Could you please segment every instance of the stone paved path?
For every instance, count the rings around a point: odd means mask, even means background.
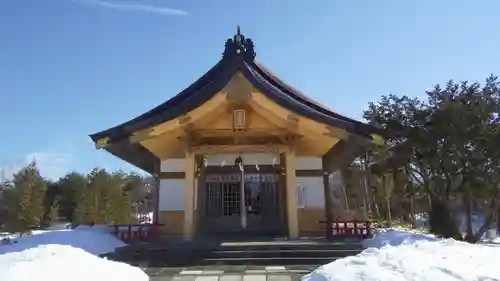
[[[143,270],[150,276],[150,281],[299,281],[302,276],[309,273],[319,266],[299,265],[292,265],[290,266],[201,266],[181,268],[171,267],[166,267],[158,268],[150,267]]]

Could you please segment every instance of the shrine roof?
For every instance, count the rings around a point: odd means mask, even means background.
[[[352,134],[358,135],[368,139],[373,139],[372,134],[382,134],[380,129],[334,112],[287,84],[256,60],[256,55],[252,39],[246,38],[240,33],[239,28],[235,36],[226,41],[222,58],[209,70],[188,87],[170,99],[147,112],[137,117],[119,125],[103,131],[90,135],[91,139],[96,143],[100,140],[106,139],[108,144],[105,149],[116,156],[147,171],[152,172],[152,162],[159,162],[156,157],[139,144],[131,144],[125,140],[134,133],[180,117],[201,106],[224,88],[234,76],[238,72],[243,74],[246,79],[260,92],[275,103],[297,114],[330,126],[340,128]],[[125,154],[124,149],[129,151]]]

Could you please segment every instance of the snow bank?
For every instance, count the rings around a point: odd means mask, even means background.
[[[41,245],[47,245],[51,244],[60,245],[68,245],[75,248],[79,248],[91,254],[98,255],[114,251],[115,248],[127,245],[111,234],[110,234],[106,226],[97,226],[93,227],[85,226],[80,226],[80,227],[73,229],[49,231],[41,231],[29,236],[25,236],[13,239],[12,239],[10,244],[0,245],[0,255],[3,254],[13,252],[20,252],[31,248],[35,248]]]
[[[365,239],[362,243],[364,248],[368,248],[372,247],[379,248],[388,245],[395,246],[415,243],[417,241],[435,241],[439,240],[433,235],[420,233],[416,231],[392,228],[393,229],[379,229],[375,235],[372,239]]]
[[[301,281],[367,281],[376,280],[405,281],[409,280],[430,281],[452,281],[462,280],[466,281],[489,280],[500,280],[500,268],[497,261],[494,257],[500,256],[500,247],[494,247],[470,244],[453,240],[428,241],[424,239],[395,247],[390,245],[380,248],[370,248],[356,256],[340,259],[317,269],[310,274],[303,277]]]
[[[107,281],[111,280],[130,281],[147,281],[150,279],[141,269],[122,263],[110,261],[95,256],[81,249],[74,248],[66,245],[43,245],[20,252],[8,253],[0,256],[0,281],[7,281]]]

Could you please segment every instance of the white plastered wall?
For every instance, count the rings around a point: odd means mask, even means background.
[[[159,211],[175,211],[184,210],[184,200],[185,192],[184,187],[185,179],[160,179],[159,200]]]
[[[161,163],[161,172],[184,172],[185,170],[185,164],[186,162],[184,158],[180,158],[182,159],[170,159],[162,160]]]
[[[173,211],[184,210],[184,203],[185,191],[184,187],[185,181],[184,179],[160,179],[159,198],[159,211]],[[186,163],[185,159],[181,158],[182,159],[167,159],[161,161],[161,172],[184,172]],[[193,200],[196,202],[198,194],[197,181],[195,179],[195,192]],[[197,207],[197,204],[194,204],[196,211]]]
[[[297,177],[297,188],[298,204],[298,208],[312,208],[310,209],[324,208],[324,197],[323,176],[315,176],[313,177]],[[322,159],[318,157],[297,157],[297,170],[322,170]]]

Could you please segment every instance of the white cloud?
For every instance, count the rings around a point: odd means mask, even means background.
[[[68,171],[68,167],[70,163],[72,154],[66,153],[40,152],[35,152],[29,154],[25,156],[25,162],[27,163],[36,162],[37,166],[40,170],[40,174],[45,177],[51,179],[56,179],[61,176]]]
[[[12,179],[12,175],[14,174],[21,169],[21,166],[16,164],[8,164],[10,165],[5,165],[1,167],[0,168],[0,182],[4,182],[6,180],[10,180]]]
[[[41,175],[46,178],[55,180],[67,172],[72,159],[72,153],[41,152],[33,152],[25,155],[22,160],[15,163],[10,164],[0,167],[0,181],[7,180],[11,180],[13,175],[23,167],[28,164],[34,161],[39,169]]]
[[[120,3],[112,1],[90,0],[72,0],[73,2],[83,4],[101,7],[124,11],[136,11],[154,13],[164,15],[181,16],[185,16],[189,14],[183,10],[169,8],[160,6],[156,6],[140,4],[132,3]]]

